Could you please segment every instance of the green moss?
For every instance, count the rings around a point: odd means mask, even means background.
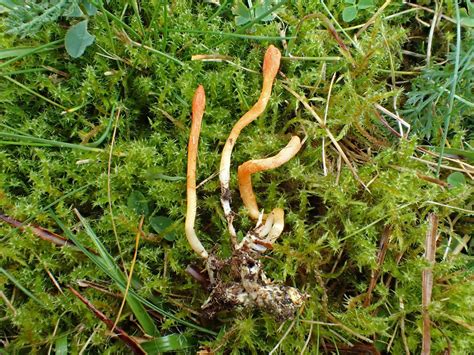
[[[189,353],[205,345],[221,353],[262,353],[271,351],[292,324],[278,349],[284,354],[302,350],[309,336],[308,353],[317,353],[318,347],[362,343],[361,336],[373,339],[378,350],[404,353],[406,344],[412,353],[420,352],[422,332],[422,271],[428,266],[423,257],[428,213],[435,212],[440,219],[433,299],[430,306],[432,351],[438,353],[451,346],[453,353],[467,353],[474,345],[469,335],[472,322],[472,248],[453,252],[471,232],[472,181],[458,188],[446,187],[420,179],[420,175],[435,177],[433,169],[412,156],[435,162],[433,158],[416,150],[419,145],[439,142],[439,130],[449,94],[443,95],[433,108],[435,120],[426,120],[415,99],[433,96],[452,74],[452,54],[446,63],[423,69],[422,76],[403,75],[425,65],[424,59],[404,55],[402,49],[424,54],[429,29],[415,22],[415,15],[429,23],[433,14],[419,11],[388,19],[384,18],[407,8],[392,3],[358,38],[358,48],[349,47],[356,65],[345,60],[334,38],[317,18],[302,22],[298,34],[296,28],[304,16],[317,11],[331,17],[318,2],[293,1],[278,9],[279,19],[256,24],[244,34],[275,37],[285,27],[290,53],[280,42],[215,35],[238,31],[229,4],[215,17],[216,6],[209,3],[180,0],[171,2],[157,1],[142,5],[139,18],[125,1],[105,5],[123,24],[100,12],[90,20],[89,30],[97,39],[81,58],[70,59],[63,48],[32,54],[0,68],[0,123],[30,136],[77,144],[96,141],[105,130],[114,109],[120,110],[111,167],[111,197],[109,202],[107,174],[111,135],[99,147],[103,152],[51,147],[0,145],[0,209],[7,215],[62,234],[52,216],[51,209],[87,247],[95,248],[72,211],[76,207],[87,219],[118,265],[123,261],[129,270],[140,216],[126,203],[131,193],[139,190],[145,196],[148,209],[134,274],[140,285],[136,292],[184,320],[195,322],[219,334],[212,335],[181,324],[168,317],[154,319],[162,335],[182,332],[196,341]],[[286,230],[264,262],[267,274],[276,281],[297,287],[311,296],[293,323],[279,324],[269,315],[246,311],[224,314],[208,323],[195,314],[209,295],[184,271],[189,264],[202,268],[202,262],[191,252],[184,235],[186,156],[191,99],[198,84],[205,85],[207,104],[199,147],[198,182],[218,172],[221,149],[232,126],[257,100],[261,84],[260,68],[264,49],[274,42],[286,57],[341,57],[338,61],[283,59],[281,70],[287,78],[278,78],[266,113],[244,130],[233,153],[232,183],[237,228],[243,232],[252,227],[237,192],[236,167],[246,160],[270,156],[286,145],[292,133],[308,137],[304,147],[295,158],[280,168],[252,177],[259,205],[267,211],[277,206],[285,209]],[[114,321],[122,300],[98,289],[78,287],[79,280],[94,282],[113,293],[121,292],[115,283],[88,258],[72,247],[58,248],[29,232],[21,232],[3,223],[0,227],[0,265],[45,304],[42,308],[1,275],[0,289],[13,306],[0,305],[0,327],[8,340],[7,351],[43,352],[66,333],[71,352],[79,352],[91,336],[86,352],[126,353],[124,344],[110,337],[106,328],[66,287],[72,285]],[[198,214],[196,229],[206,247],[226,256],[231,248],[221,207],[218,177],[214,177],[198,189]],[[325,131],[285,88],[285,84],[308,99],[318,114],[323,118],[333,73],[336,77],[328,107],[327,126],[357,169],[357,174],[369,187],[362,188],[330,144]],[[472,107],[457,100],[448,139],[452,148],[469,148]],[[415,131],[408,140],[398,140],[380,121],[374,111],[374,103],[393,111],[394,100]],[[25,40],[1,33],[1,47],[35,47],[64,37],[65,29],[61,21]],[[456,34],[452,23],[442,20],[433,47],[433,62],[443,62]],[[156,234],[149,221],[154,215],[172,218],[176,239],[170,241]],[[46,70],[10,75],[29,89],[75,112],[66,112],[2,77],[12,71],[46,67]],[[118,324],[131,335],[144,336],[127,306]],[[219,54],[231,57],[231,63],[190,61],[194,54]],[[175,57],[185,65],[124,41],[119,32],[125,31],[133,40]],[[386,227],[392,229],[383,264],[377,262],[380,239]],[[461,76],[458,94],[472,103],[469,77]],[[373,271],[380,272],[369,306],[363,306]],[[342,26],[343,3],[329,2],[329,11]],[[467,57],[473,34],[463,27],[463,54]],[[364,24],[373,14],[365,10],[351,25]],[[108,202],[112,207],[121,253],[116,243]],[[455,17],[451,0],[442,13]],[[323,137],[328,174],[323,174]],[[443,169],[439,179],[445,181],[451,171]],[[64,294],[57,289],[48,273],[59,283]],[[399,128],[392,118],[385,117],[395,130]],[[349,39],[339,32],[343,41],[350,47]],[[427,76],[440,81],[428,85]],[[344,326],[335,326],[332,315]],[[4,125],[0,132],[12,132]],[[393,74],[397,87],[391,87]]]

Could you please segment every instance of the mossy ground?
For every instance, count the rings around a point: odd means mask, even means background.
[[[286,1],[272,21],[258,22],[243,31],[235,22],[231,1],[212,2],[158,1],[141,3],[137,13],[126,1],[114,1],[104,6],[118,21],[101,10],[89,20],[89,32],[97,38],[81,58],[72,59],[60,45],[32,54],[0,66],[0,208],[4,214],[64,235],[52,215],[56,215],[87,247],[95,247],[72,211],[78,208],[116,261],[130,270],[141,209],[146,216],[133,275],[140,284],[135,291],[179,318],[209,329],[207,333],[153,313],[160,336],[183,333],[191,354],[203,345],[219,353],[267,353],[279,343],[278,351],[284,354],[299,352],[342,352],[349,345],[371,344],[380,351],[420,353],[422,336],[422,273],[429,265],[424,257],[428,214],[435,213],[440,221],[432,300],[430,306],[432,353],[466,354],[474,348],[472,258],[469,236],[472,231],[471,180],[457,155],[442,165],[464,170],[464,181],[446,184],[453,171],[444,167],[436,174],[437,158],[416,149],[421,145],[433,150],[442,144],[444,117],[450,116],[448,143],[451,149],[469,150],[472,137],[472,65],[457,80],[457,97],[449,109],[450,84],[425,111],[413,97],[438,95],[440,87],[453,77],[455,52],[472,64],[472,28],[461,27],[462,44],[456,47],[456,24],[442,17],[433,34],[430,66],[425,61],[433,13],[422,9],[401,13],[411,8],[393,1],[355,40],[357,28],[337,32],[350,50],[353,63],[319,18],[303,19],[314,12],[326,15],[335,28],[366,24],[376,9],[361,10],[351,25],[343,22],[344,2]],[[245,311],[223,315],[210,323],[200,318],[199,308],[208,295],[185,271],[187,265],[203,266],[188,246],[184,233],[186,156],[192,94],[200,83],[206,89],[207,101],[199,149],[198,182],[216,174],[223,145],[235,121],[252,106],[260,94],[262,54],[271,42],[280,48],[285,57],[266,113],[243,131],[233,155],[234,207],[238,229],[244,232],[253,226],[238,197],[235,174],[238,163],[271,155],[285,146],[292,134],[307,135],[306,145],[296,157],[280,168],[252,178],[260,204],[267,212],[276,206],[286,209],[286,229],[265,263],[267,274],[275,280],[298,288],[311,296],[296,319],[280,325],[270,315]],[[71,353],[125,353],[129,351],[66,287],[72,285],[113,321],[120,306],[119,287],[89,259],[73,247],[59,247],[2,223],[1,227],[0,324],[4,352],[33,353],[66,346]],[[208,250],[215,246],[223,256],[229,253],[229,238],[220,204],[218,177],[213,177],[198,190],[198,234]],[[0,23],[1,48],[35,47],[61,39],[74,20],[64,18],[44,25],[35,35],[23,38],[6,34],[5,12]],[[94,152],[75,147],[39,146],[28,139],[4,135],[16,131],[35,137],[85,146],[99,138],[112,118],[116,129],[108,191],[108,164],[113,130]],[[324,129],[287,88],[305,97],[323,118],[328,96],[327,127],[337,139],[368,189],[359,183],[331,144]],[[407,139],[399,139],[380,122],[374,105],[381,105],[394,112],[394,102],[414,128]],[[133,336],[145,336],[130,309],[125,307],[119,325]],[[173,221],[166,235],[156,233],[151,223],[158,215]],[[229,55],[229,62],[190,61],[195,54]],[[369,305],[365,301],[373,272],[380,273]],[[454,2],[446,1],[441,12],[450,19],[456,18]],[[378,261],[379,244],[384,234],[388,236],[384,262]],[[83,280],[99,284],[101,289],[78,287]],[[289,40],[268,40],[268,36],[281,36],[284,30]],[[149,47],[134,46],[123,34],[124,30],[131,39]],[[325,147],[327,174],[323,174],[323,142]],[[121,255],[113,231],[111,209],[120,247]],[[396,131],[399,127],[391,117],[384,116]],[[434,2],[425,1],[428,10],[435,9]],[[227,36],[237,32],[254,37]],[[18,283],[39,300],[25,294]]]

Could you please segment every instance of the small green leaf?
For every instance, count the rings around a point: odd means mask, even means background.
[[[139,191],[133,191],[129,196],[127,200],[127,207],[133,210],[139,215],[143,215],[147,216],[149,214],[149,210],[148,201],[143,194]]]
[[[176,235],[174,231],[169,228],[173,225],[174,221],[167,217],[163,216],[155,216],[150,219],[150,224],[151,226],[155,231],[157,233],[169,241],[173,241],[176,239]]]
[[[356,6],[349,6],[351,7],[346,7],[343,11],[342,16],[344,21],[346,22],[350,22],[354,20],[356,18],[357,14],[358,11]]]
[[[80,57],[84,53],[85,49],[93,43],[95,39],[95,36],[90,35],[87,30],[88,20],[85,20],[80,22],[69,28],[66,34],[65,39],[65,46],[66,50],[71,57],[76,58]]]
[[[258,18],[264,14],[270,12],[272,7],[271,0],[265,0],[260,3],[256,4],[256,6],[254,6],[254,18]],[[271,13],[266,16],[260,19],[262,20],[259,21],[265,22],[272,21],[275,17],[275,13]]]
[[[463,26],[472,27],[474,27],[474,10],[470,10],[469,15],[465,8],[461,9],[460,10],[460,21]]]
[[[88,16],[92,16],[96,15],[97,11],[97,8],[90,2],[86,0],[83,0],[82,3],[86,12]]]
[[[464,175],[460,172],[454,172],[450,174],[447,179],[448,184],[452,187],[458,187],[464,185],[466,182]]]
[[[55,354],[58,355],[67,355],[68,353],[68,341],[67,334],[65,334],[56,339],[55,346]]]
[[[345,0],[344,2],[347,4],[355,4],[356,0]]]
[[[236,24],[240,26],[245,24],[251,21],[252,19],[252,13],[250,9],[246,6],[244,5],[242,1],[238,1],[234,7],[232,8],[232,12],[235,16],[235,20]]]
[[[360,0],[358,4],[358,8],[361,9],[365,9],[370,8],[374,6],[374,4],[373,0]]]
[[[84,14],[78,4],[79,3],[73,2],[68,9],[67,8],[63,15],[63,16],[68,17],[80,17],[84,16]]]

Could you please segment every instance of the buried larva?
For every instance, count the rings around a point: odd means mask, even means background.
[[[279,68],[281,55],[277,47],[271,46],[266,51],[263,66],[263,85],[259,99],[255,104],[234,126],[227,140],[222,153],[219,176],[221,187],[221,201],[227,222],[233,248],[232,255],[229,259],[222,260],[207,252],[199,240],[194,229],[197,202],[196,193],[196,161],[200,129],[205,107],[205,94],[203,86],[199,86],[194,95],[192,105],[192,124],[188,147],[187,186],[187,210],[185,228],[187,238],[193,250],[205,260],[210,283],[209,287],[210,295],[202,307],[206,316],[211,317],[220,311],[238,308],[257,308],[272,315],[281,320],[291,319],[302,305],[307,296],[295,288],[274,283],[266,277],[260,259],[263,253],[272,246],[281,234],[284,226],[284,210],[276,207],[267,215],[259,211],[251,182],[251,174],[279,167],[297,154],[303,143],[298,136],[293,136],[287,146],[276,155],[269,158],[249,161],[238,167],[239,188],[242,199],[252,219],[257,220],[255,227],[249,231],[239,244],[233,224],[234,214],[231,209],[230,174],[231,153],[241,130],[257,118],[265,109],[270,98],[273,83]]]

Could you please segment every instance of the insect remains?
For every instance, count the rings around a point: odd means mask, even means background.
[[[242,130],[264,112],[270,98],[274,80],[279,70],[281,55],[277,47],[271,46],[266,51],[263,64],[263,83],[260,97],[253,107],[239,119],[232,129],[222,151],[219,176],[221,188],[221,202],[227,222],[232,246],[232,257],[222,260],[212,253],[208,253],[199,240],[194,229],[197,205],[196,188],[196,163],[200,131],[206,103],[204,87],[200,85],[194,95],[192,105],[192,124],[188,147],[187,184],[187,208],[185,230],[188,241],[193,250],[206,261],[206,269],[208,274],[210,295],[202,307],[205,316],[211,318],[221,311],[245,308],[250,309],[255,308],[274,315],[279,320],[291,319],[302,305],[307,296],[295,288],[275,283],[266,276],[261,261],[262,253],[271,248],[284,230],[284,210],[276,207],[268,214],[259,211],[251,181],[251,174],[279,167],[296,155],[304,143],[298,136],[293,136],[287,146],[274,156],[264,159],[250,160],[238,167],[238,180],[241,197],[252,219],[256,220],[256,226],[246,233],[245,237],[239,243],[233,223],[234,215],[231,208],[230,171],[232,150]]]

